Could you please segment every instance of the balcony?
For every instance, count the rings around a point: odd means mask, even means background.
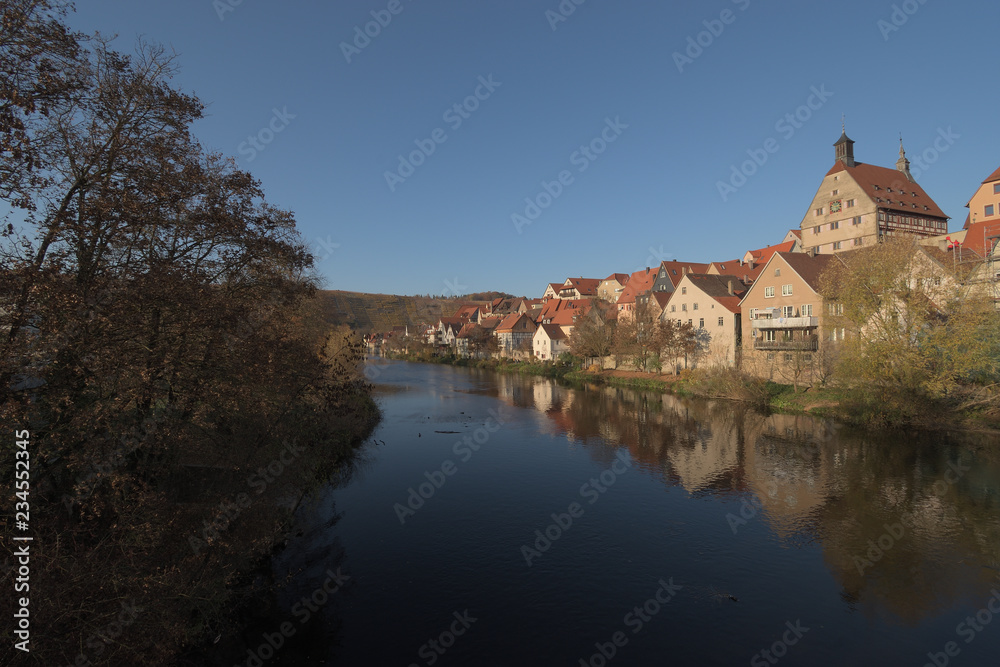
[[[818,317],[792,317],[788,318],[780,317],[773,318],[760,318],[751,320],[751,327],[757,329],[789,329],[814,328],[818,326]]]
[[[780,351],[808,351],[810,352],[818,350],[818,339],[813,337],[809,339],[765,341],[763,340],[754,340],[754,350]]]

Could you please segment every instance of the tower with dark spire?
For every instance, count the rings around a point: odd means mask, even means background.
[[[909,167],[911,162],[906,158],[901,135],[900,136],[900,143],[899,158],[896,163],[896,169],[904,174],[909,182],[916,182],[910,171]]]
[[[834,144],[836,160],[843,162],[847,167],[855,167],[854,152],[853,146],[855,142],[846,135],[846,122],[842,120],[842,134],[839,140]]]

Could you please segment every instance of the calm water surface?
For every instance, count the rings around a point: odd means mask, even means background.
[[[730,404],[603,387],[571,388],[550,381],[440,366],[372,360],[384,421],[365,451],[366,463],[348,484],[330,489],[300,513],[301,533],[275,563],[275,571],[287,581],[278,610],[309,644],[308,664],[357,665],[927,665],[1000,665],[1000,444],[990,437],[948,434],[876,436],[813,418],[758,414]],[[338,570],[348,578],[305,626],[302,601]],[[280,650],[267,664],[289,662]]]

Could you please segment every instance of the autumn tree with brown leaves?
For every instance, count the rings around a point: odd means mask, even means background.
[[[268,205],[258,182],[227,157],[205,152],[190,133],[191,124],[202,116],[203,103],[171,86],[176,58],[161,47],[142,43],[132,55],[121,54],[100,38],[85,40],[64,27],[64,4],[42,0],[0,2],[0,191],[11,212],[0,249],[0,417],[6,428],[29,429],[32,443],[32,525],[37,545],[32,557],[33,654],[44,664],[76,664],[81,653],[95,659],[96,648],[85,648],[94,628],[108,626],[127,604],[144,609],[119,639],[96,643],[106,664],[169,664],[180,649],[225,632],[241,591],[233,583],[274,545],[289,514],[276,502],[350,470],[356,444],[379,416],[360,373],[365,348],[350,331],[328,332],[315,299],[311,256],[297,232],[293,213]],[[291,461],[268,483],[252,475],[277,461]],[[0,474],[13,480],[14,450],[4,445]]]

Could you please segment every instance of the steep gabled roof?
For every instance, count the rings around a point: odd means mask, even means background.
[[[752,259],[756,262],[763,264],[776,252],[790,252],[795,244],[794,240],[783,243],[774,245],[759,249],[748,251],[744,256],[744,261]]]
[[[690,274],[686,277],[692,285],[718,302],[733,313],[740,313],[739,304],[747,290],[738,276],[730,275],[700,274]],[[730,294],[730,284],[734,290]]]
[[[781,252],[776,254],[771,258],[779,257],[795,271],[809,286],[815,292],[819,293],[819,278],[834,259],[834,255],[830,254],[817,255],[813,256],[806,253],[793,253]]]
[[[555,324],[541,324],[538,329],[544,330],[548,337],[553,340],[563,340],[567,338],[566,334],[560,326]]]
[[[496,328],[497,333],[512,332],[516,326],[520,323],[523,318],[530,326],[529,328],[533,331],[537,325],[525,314],[513,313],[504,318]]]
[[[615,280],[622,285],[626,285],[629,279],[629,274],[621,273],[613,273],[603,280],[607,281],[610,280]]]
[[[602,281],[601,279],[573,278],[568,278],[563,285],[561,289],[570,289],[575,288],[578,292],[580,296],[596,296],[599,286]]]
[[[994,172],[985,180],[981,183],[986,184],[991,183],[996,181],[1000,181],[1000,168],[999,168]]]
[[[948,219],[948,217],[923,189],[918,183],[909,181],[903,173],[896,169],[888,168],[857,162],[851,167],[838,160],[828,172],[827,176],[846,171],[862,189],[868,197],[880,207],[901,212],[912,213],[916,212],[934,217]]]
[[[666,270],[668,279],[675,288],[685,273],[706,273],[710,264],[704,263],[681,262],[676,260],[669,260],[660,262],[660,267]]]
[[[658,271],[653,269],[645,269],[632,273],[629,279],[617,301],[619,305],[634,303],[636,296],[652,289],[658,275]]]

